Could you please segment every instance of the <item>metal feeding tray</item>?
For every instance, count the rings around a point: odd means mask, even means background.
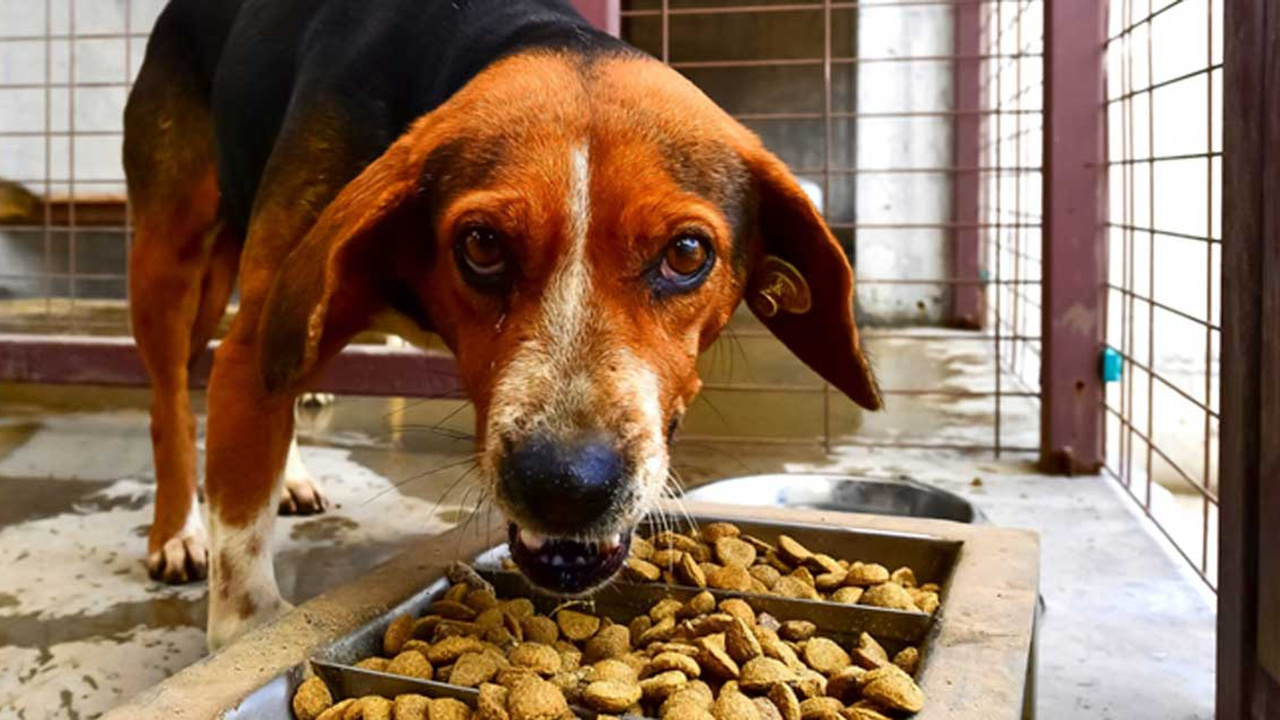
[[[837,557],[914,568],[920,581],[942,585],[941,609],[934,615],[756,594],[712,591],[723,597],[739,596],[781,620],[806,619],[818,624],[820,632],[848,646],[864,631],[872,633],[891,653],[910,644],[921,648],[922,660],[917,679],[928,700],[919,720],[945,718],[993,720],[1029,717],[1035,608],[1038,589],[1038,541],[1034,533],[952,522],[788,509],[730,507],[688,502],[668,515],[698,522],[728,521],[761,538],[786,533],[808,547]],[[400,613],[419,615],[448,588],[444,569],[454,560],[471,558],[502,597],[527,596],[544,612],[557,604],[556,598],[533,593],[519,574],[499,570],[506,524],[496,517],[426,541],[360,579],[321,596],[166,681],[108,716],[122,718],[221,717],[230,720],[285,720],[292,717],[289,703],[295,688],[311,671],[322,676],[336,697],[412,692],[474,703],[475,690],[351,667],[354,662],[378,652],[385,627]],[[689,598],[698,588],[617,582],[593,595],[594,612],[625,623],[663,597]],[[592,720],[595,714],[580,709],[579,716]]]

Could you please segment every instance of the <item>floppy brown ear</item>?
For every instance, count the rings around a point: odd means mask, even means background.
[[[758,200],[757,219],[760,241],[749,275],[745,297],[754,314],[804,363],[865,409],[878,410],[883,406],[882,396],[867,356],[863,353],[853,313],[854,274],[843,251],[815,207],[782,162],[760,147],[747,157]]]
[[[410,147],[397,142],[340,191],[299,244],[288,255],[273,282],[258,326],[259,364],[267,391],[275,392],[289,387],[310,375],[319,361],[336,351],[368,324],[373,314],[385,305],[386,299],[380,275],[394,249],[394,241],[419,189],[419,166]]]

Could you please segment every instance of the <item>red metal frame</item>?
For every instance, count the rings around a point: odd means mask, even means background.
[[[1264,0],[1225,0],[1224,94],[1222,230],[1225,241],[1222,248],[1223,276],[1232,279],[1222,287],[1221,441],[1220,454],[1222,490],[1217,639],[1217,698],[1215,718],[1237,720],[1280,717],[1280,526],[1275,519],[1280,509],[1280,445],[1274,440],[1280,429],[1280,240],[1280,212],[1275,199],[1280,190],[1280,76],[1280,15]]]
[[[89,384],[111,386],[147,386],[149,381],[134,344],[130,339],[14,334],[0,334],[0,378],[10,382],[56,384]],[[441,398],[462,398],[463,394],[454,359],[449,353],[373,345],[352,345],[331,361],[314,390],[353,395]],[[206,386],[216,342],[194,364],[190,376],[191,387],[201,389]]]
[[[1104,343],[1106,264],[1107,177],[1105,52],[1107,8],[1105,0],[1046,0],[1045,27],[1053,29],[1045,37],[1044,226],[1042,254],[1047,279],[1042,288],[1041,469],[1056,473],[1096,473],[1104,463],[1103,391],[1100,366]]]
[[[615,36],[619,35],[621,27],[621,0],[571,0],[574,7],[589,21],[597,27]]]
[[[952,286],[950,321],[954,327],[977,330],[984,326],[986,318],[986,293],[982,281],[982,237],[978,224],[980,220],[982,178],[978,168],[981,164],[982,124],[987,115],[982,106],[982,61],[971,59],[959,59],[954,62],[953,79],[954,95],[953,160],[956,170],[952,176],[952,222],[958,226],[951,230],[951,274],[957,278],[966,280],[968,284]],[[975,4],[957,4],[954,10],[954,49],[958,57],[973,58],[982,53],[982,7]]]

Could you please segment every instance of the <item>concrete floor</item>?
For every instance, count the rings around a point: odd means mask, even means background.
[[[0,719],[91,718],[203,655],[204,586],[173,588],[148,581],[141,562],[153,491],[144,392],[0,387],[0,568]],[[676,466],[687,486],[729,476],[786,471],[814,471],[917,478],[970,496],[998,524],[1036,529],[1042,534],[1045,611],[1041,633],[1038,711],[1041,718],[1183,719],[1212,717],[1214,618],[1211,595],[1162,544],[1111,482],[1098,477],[1067,479],[1038,476],[1022,461],[842,446],[838,440],[830,456],[804,447],[688,442],[677,444]],[[277,570],[285,596],[296,603],[363,572],[414,539],[466,520],[480,494],[469,481],[469,413],[457,403],[346,398],[301,422],[304,458],[338,506],[324,517],[282,519],[277,527]],[[863,438],[940,437],[965,440],[991,431],[972,400],[956,399],[932,412],[903,411],[895,420],[857,425]],[[787,421],[726,395],[716,399],[717,411],[693,423],[758,428]],[[970,388],[987,372],[981,362],[961,357],[943,381]],[[1029,423],[1006,418],[1007,443],[1027,441]],[[911,367],[887,363],[902,373]]]

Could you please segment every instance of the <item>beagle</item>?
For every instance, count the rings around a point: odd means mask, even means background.
[[[668,478],[669,442],[700,385],[695,363],[744,298],[761,321],[804,362],[863,407],[877,410],[882,400],[853,322],[853,275],[845,255],[791,173],[757,138],[668,66],[592,27],[563,0],[172,0],[159,17],[125,113],[124,157],[137,230],[130,261],[131,312],[138,347],[152,379],[152,435],[158,487],[147,562],[154,575],[178,583],[210,574],[209,643],[215,648],[285,609],[272,567],[272,532],[276,511],[322,511],[326,501],[301,464],[293,438],[294,400],[355,334],[390,318],[439,335],[456,355],[461,380],[475,408],[482,479],[509,520],[512,557],[529,579],[552,592],[580,594],[610,579],[626,556],[631,529],[659,497]],[[208,535],[197,507],[194,433],[187,388],[188,368],[217,327],[238,277],[240,309],[216,354],[208,391],[207,468]]]

